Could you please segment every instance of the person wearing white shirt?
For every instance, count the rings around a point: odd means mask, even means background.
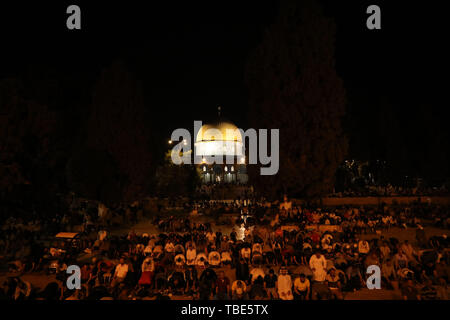
[[[208,233],[207,231],[206,237],[209,243],[214,243],[216,239],[216,234],[214,232],[210,231]]]
[[[232,259],[231,255],[229,251],[223,251],[221,254],[221,261],[223,265],[230,265],[232,261]]]
[[[291,277],[288,273],[288,271],[285,267],[281,267],[280,270],[280,275],[278,276],[277,285],[278,296],[279,296],[281,300],[293,300],[292,285],[292,281]]]
[[[327,263],[327,262],[324,256],[318,251],[313,255],[311,257],[309,263],[309,265],[313,273],[313,280],[316,281],[321,282],[325,281],[325,280],[327,273],[326,269]]]
[[[295,299],[298,300],[309,300],[310,290],[310,282],[308,278],[307,279],[304,273],[300,274],[300,277],[296,278],[294,282],[294,287]]]
[[[124,259],[122,258],[120,258],[119,264],[116,266],[111,286],[114,287],[124,281],[128,272],[128,264],[125,264]]]
[[[191,246],[193,245],[190,245],[187,250],[186,253],[187,264],[190,265],[191,265],[195,264],[195,260],[197,255],[196,250],[196,249]]]
[[[208,261],[211,266],[219,266],[221,261],[221,257],[220,253],[216,251],[213,251],[209,253],[208,257]]]

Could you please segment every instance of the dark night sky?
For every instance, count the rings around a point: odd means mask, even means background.
[[[87,99],[90,87],[102,68],[116,58],[123,59],[144,84],[148,107],[154,115],[153,125],[169,136],[174,128],[182,126],[192,127],[194,119],[206,120],[215,116],[217,104],[224,107],[224,115],[246,129],[247,103],[244,81],[244,66],[249,53],[261,39],[263,31],[276,14],[278,2],[262,0],[258,1],[201,1],[167,2],[162,8],[149,1],[129,1],[116,4],[98,1],[59,1],[55,3],[39,1],[30,5],[18,0],[14,5],[1,3],[0,30],[3,57],[0,66],[0,78],[8,76],[22,77],[39,72],[42,76],[56,77],[70,99]],[[373,158],[383,155],[377,141],[381,126],[377,117],[373,116],[381,100],[390,105],[401,120],[399,130],[417,129],[418,116],[413,110],[425,108],[447,142],[449,134],[444,96],[448,82],[447,56],[444,11],[440,2],[417,4],[407,1],[359,1],[344,1],[322,0],[327,14],[337,21],[336,57],[338,73],[343,77],[349,100],[347,128],[351,144],[351,155]],[[65,9],[70,4],[79,4],[82,10],[82,31],[68,31],[65,26]],[[382,30],[372,31],[365,29],[366,9],[369,4],[379,4],[382,11]],[[428,143],[415,133],[411,145]]]

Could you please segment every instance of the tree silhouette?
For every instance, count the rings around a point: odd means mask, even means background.
[[[178,165],[173,163],[171,159],[171,151],[168,151],[165,155],[163,164],[159,166],[156,172],[156,188],[159,196],[167,196],[171,197],[180,196],[193,196],[196,188],[200,183],[200,173],[198,168],[192,164],[182,164]]]
[[[259,170],[252,165],[249,169],[250,177],[258,190],[270,195],[283,192],[291,195],[311,197],[320,195],[332,189],[336,170],[347,150],[347,142],[341,126],[341,119],[344,115],[346,102],[344,86],[335,69],[334,52],[335,26],[333,21],[323,15],[321,8],[315,1],[286,1],[281,4],[279,13],[273,24],[266,30],[262,42],[250,57],[247,66],[246,77],[249,99],[249,119],[254,128],[280,128],[280,169],[276,176],[259,176]]]
[[[94,88],[92,109],[87,127],[87,148],[105,152],[109,155],[114,163],[110,167],[117,166],[119,172],[115,176],[119,177],[123,195],[122,200],[132,200],[148,193],[149,185],[153,175],[153,164],[149,140],[149,131],[145,123],[146,115],[141,84],[132,75],[122,62],[115,62],[104,70]]]
[[[48,191],[54,181],[50,174],[55,165],[58,154],[55,150],[55,141],[57,117],[55,113],[50,110],[48,106],[26,97],[22,82],[15,79],[3,79],[0,84],[0,193],[3,199],[8,198],[15,197],[17,201],[26,202],[22,193],[24,185],[36,199],[36,193],[42,194]],[[44,201],[44,195],[40,200]]]
[[[67,164],[66,171],[67,182],[73,192],[86,198],[99,200],[108,205],[115,203],[123,198],[123,187],[121,183],[120,171],[111,155],[104,151],[84,147],[80,148],[75,148],[73,154],[70,158]]]

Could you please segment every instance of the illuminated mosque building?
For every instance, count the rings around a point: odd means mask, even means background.
[[[223,121],[219,121],[213,124],[204,124],[200,129],[197,134],[195,142],[195,154],[202,157],[202,162],[199,166],[201,174],[201,181],[206,184],[217,183],[225,183],[247,184],[248,178],[246,164],[244,144],[242,134],[238,128],[232,123]],[[206,157],[213,157],[211,156],[223,158],[222,164],[211,161],[208,161]],[[219,108],[219,117],[220,115],[220,106]]]

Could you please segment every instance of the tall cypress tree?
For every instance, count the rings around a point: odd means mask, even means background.
[[[123,63],[115,62],[112,66],[104,70],[94,89],[92,110],[88,123],[88,138],[87,145],[96,150],[107,152],[112,158],[118,168],[122,187],[124,200],[132,200],[148,193],[150,181],[153,179],[154,171],[153,158],[151,153],[150,132],[145,122],[146,115],[142,89],[140,82],[136,80]]]
[[[249,169],[250,177],[258,190],[269,195],[287,193],[292,196],[314,197],[332,190],[337,166],[342,161],[347,150],[347,141],[343,133],[341,121],[345,111],[346,98],[343,82],[336,72],[334,51],[335,39],[335,23],[324,15],[319,4],[312,0],[282,2],[279,13],[273,24],[265,32],[262,42],[250,57],[247,65],[246,76],[249,98],[249,118],[253,128],[280,128],[280,169],[276,176],[259,176],[259,170]]]

